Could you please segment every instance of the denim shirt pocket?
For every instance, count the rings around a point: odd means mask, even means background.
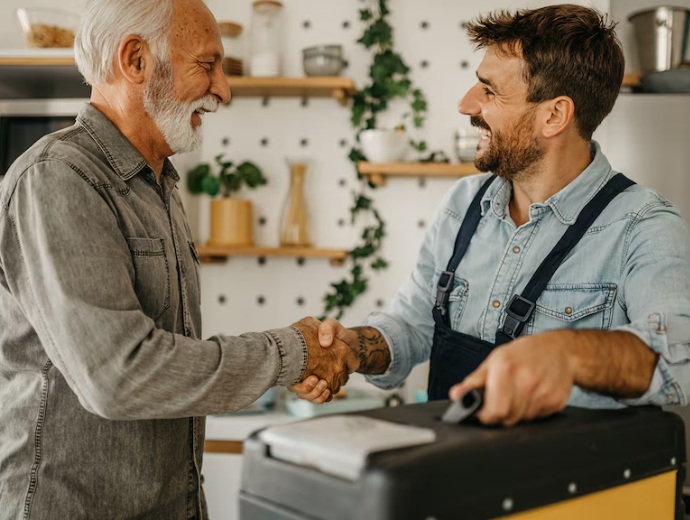
[[[135,290],[144,313],[155,321],[159,319],[170,306],[170,284],[169,267],[163,239],[130,237],[127,241],[130,250],[135,271]]]
[[[451,328],[455,330],[459,329],[460,324],[468,299],[469,284],[467,280],[455,276],[452,290],[449,295],[448,311],[450,319]],[[432,307],[435,303],[438,281],[442,271],[437,271],[434,275],[431,291]]]
[[[528,324],[527,333],[533,334],[549,330],[569,328],[574,329],[595,329],[604,330],[610,328],[617,286],[613,284],[599,283],[585,283],[581,284],[552,284],[548,285],[537,301],[535,310],[532,318]]]

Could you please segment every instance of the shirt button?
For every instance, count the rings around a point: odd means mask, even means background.
[[[573,309],[570,307],[566,307],[565,309],[565,313],[568,315],[572,314]]]
[[[519,246],[515,246],[513,249],[513,252],[516,254],[520,253],[521,249]]]
[[[495,308],[499,308],[501,304],[502,303],[498,300],[494,300],[492,303],[492,306]]]

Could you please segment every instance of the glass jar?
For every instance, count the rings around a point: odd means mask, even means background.
[[[250,58],[249,62],[251,75],[265,77],[280,76],[282,71],[282,3],[275,0],[257,0],[253,2],[250,42]]]
[[[224,57],[222,63],[223,72],[227,76],[243,76],[244,52],[242,37],[243,27],[240,23],[229,21],[220,21],[218,24],[224,49]]]

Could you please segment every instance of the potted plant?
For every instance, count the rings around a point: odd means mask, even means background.
[[[255,188],[268,182],[257,165],[247,160],[236,165],[231,161],[225,160],[222,153],[214,158],[215,167],[208,163],[201,163],[187,173],[187,185],[190,192],[194,194],[200,194],[205,193],[212,197],[222,196],[211,201],[211,226],[208,246],[253,246],[253,227],[252,204],[250,200],[233,197],[242,187]]]

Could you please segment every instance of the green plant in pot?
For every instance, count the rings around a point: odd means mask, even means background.
[[[267,181],[261,169],[254,162],[246,161],[236,164],[232,161],[223,159],[223,153],[214,158],[214,164],[200,163],[187,173],[187,187],[192,194],[206,194],[214,198],[211,202],[211,226],[208,246],[253,246],[253,228],[252,205],[250,200],[232,196],[244,187],[252,189],[266,184]]]

